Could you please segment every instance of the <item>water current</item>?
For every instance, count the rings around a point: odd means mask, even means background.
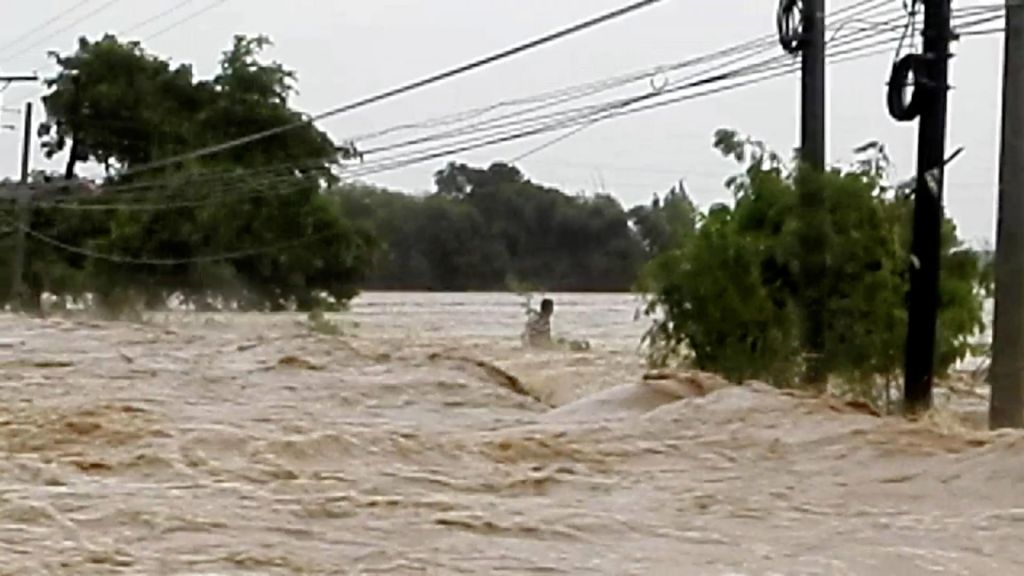
[[[805,398],[756,384],[735,386],[693,373],[647,374],[636,346],[646,325],[635,317],[637,301],[622,295],[556,295],[555,333],[591,341],[590,351],[524,351],[518,341],[524,316],[519,298],[503,294],[440,295],[375,293],[361,296],[349,313],[332,316],[342,333],[311,329],[302,315],[158,313],[143,323],[105,323],[85,319],[0,317],[0,574],[309,575],[332,574],[484,574],[727,575],[1024,574],[1024,437],[1014,433],[989,433],[945,420],[909,423],[830,400]]]

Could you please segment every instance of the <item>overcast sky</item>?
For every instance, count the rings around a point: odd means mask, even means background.
[[[277,45],[266,55],[297,71],[299,92],[293,104],[312,114],[495,51],[625,4],[624,0],[221,0],[219,5],[203,15],[145,43],[149,50],[178,62],[193,63],[200,77],[213,73],[217,60],[235,33],[267,34]],[[764,140],[785,155],[798,143],[798,78],[793,75],[736,91],[601,124],[526,160],[520,165],[532,179],[571,191],[610,191],[626,206],[644,202],[682,178],[701,207],[729,198],[721,182],[737,168],[711,151],[711,135],[717,127],[731,127]],[[561,42],[443,84],[324,122],[321,126],[339,141],[349,135],[432,117],[685,58],[774,31],[774,0],[667,0],[659,5]],[[949,147],[965,146],[965,153],[948,169],[947,209],[968,239],[987,242],[993,238],[997,171],[1002,36],[967,37],[954,48]],[[67,16],[16,45],[0,51],[0,73],[51,72],[46,50],[72,51],[78,36],[119,32],[182,1],[168,0],[4,0],[0,47],[61,12]],[[913,174],[917,125],[896,123],[888,117],[883,99],[891,56],[883,55],[829,68],[829,159],[836,162],[849,161],[853,147],[876,138],[889,147],[901,177]],[[432,173],[446,162],[441,160],[372,178],[375,182],[414,193],[430,189]],[[458,156],[459,161],[482,164],[515,156],[552,137],[544,136]],[[0,176],[16,175],[20,135],[9,130],[0,132]],[[219,0],[193,0],[187,7],[140,30],[134,36],[143,37]],[[3,106],[17,108],[43,94],[40,87],[21,85],[6,90]],[[106,4],[110,6],[19,56],[11,56]],[[16,124],[21,120],[8,110],[0,124]],[[853,0],[829,0],[830,11]],[[959,1],[958,6],[980,3]]]

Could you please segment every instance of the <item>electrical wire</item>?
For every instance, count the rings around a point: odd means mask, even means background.
[[[184,8],[197,0],[182,0],[168,8],[135,24],[128,27],[121,32],[122,35],[126,35],[136,31],[164,18]]]
[[[649,74],[653,70],[679,68],[698,63],[708,63],[725,54],[735,54],[743,49],[752,50],[757,48],[762,41],[770,41],[770,36],[738,44],[728,48],[673,64],[646,69],[638,73],[632,73],[613,78],[609,81],[599,81],[548,93],[558,95],[569,95],[575,97],[576,93],[581,92],[580,88],[586,89],[606,87],[612,85],[617,81],[642,79],[644,74]],[[478,123],[452,131],[400,143],[375,152],[379,152],[436,141],[445,137],[459,136],[471,133],[482,128],[493,130],[498,128],[517,127],[520,121],[515,122],[493,123]],[[592,116],[623,105],[622,100],[610,103],[593,105],[587,108],[569,111],[569,113],[581,117],[586,114]],[[878,7],[878,2],[864,2],[836,11],[833,16],[847,10],[847,17],[864,16],[866,8]],[[149,183],[105,186],[104,190],[114,192],[119,188],[150,189],[158,187],[163,183]],[[531,122],[560,118],[563,124],[567,113],[563,111],[530,118]],[[210,179],[235,177],[239,175],[238,170],[228,170],[222,175],[210,175]],[[198,202],[170,202],[163,205],[168,206],[202,204]],[[506,118],[520,117],[527,110],[506,115]],[[840,28],[847,20],[835,20],[831,23]],[[520,99],[519,102],[526,102],[544,98],[540,97]],[[136,209],[157,209],[159,205],[139,207]],[[488,108],[505,105],[514,101],[507,101]],[[190,184],[195,180],[188,178],[182,185]],[[437,120],[421,123],[425,125],[433,125]],[[242,189],[250,184],[244,182],[238,186]],[[756,66],[763,66],[766,62],[758,62]],[[465,113],[450,116],[448,117],[460,116],[465,117]],[[322,164],[323,160],[316,160]]]
[[[748,68],[761,69],[772,62],[766,61],[751,64]],[[871,38],[867,37],[860,33],[861,38],[845,39],[846,44],[850,44],[855,43],[852,41],[858,41],[862,42]],[[830,48],[833,52],[833,56],[836,56],[835,49],[842,46],[844,44],[833,42],[834,46],[830,44]],[[576,134],[590,125],[589,123],[574,129],[572,134]],[[891,39],[880,42],[875,42],[873,46],[886,46],[891,40]],[[562,141],[571,135],[568,134],[557,137],[555,141]],[[867,46],[861,46],[857,49],[862,49],[871,48],[872,44]],[[894,26],[890,29],[895,32],[899,28]],[[543,146],[546,148],[554,143],[549,143]],[[683,86],[682,89],[687,89],[692,86]],[[884,50],[880,50],[875,52],[877,54]],[[535,153],[537,151],[532,151],[527,154]],[[846,53],[853,52],[848,49]]]
[[[32,28],[4,44],[0,46],[0,53],[8,49],[21,43],[22,41],[31,37],[36,33],[46,28],[50,25],[60,20],[69,14],[90,3],[96,0],[81,0],[69,8],[58,13]]]
[[[306,119],[267,130],[138,167],[133,169],[132,174],[175,164],[192,159],[196,159],[220,152],[322,120],[340,115],[414,91],[464,74],[574,35],[662,2],[664,0],[638,0],[630,4],[610,12],[586,20],[541,37],[471,62],[389,90],[326,111]]]
[[[960,33],[960,36],[969,36],[978,37],[1005,33],[1006,29],[1004,28],[994,28],[992,29],[986,29],[973,31],[969,31]]]
[[[729,54],[735,54],[745,49],[759,51],[760,44],[764,41],[770,41],[770,37],[756,39],[704,55],[688,59],[682,62],[667,66],[663,65],[654,69],[680,68],[692,64],[712,62],[718,57]],[[126,209],[148,210],[193,205],[201,205],[211,202],[222,201],[218,200],[200,201],[170,202],[159,204],[136,206],[118,205]],[[601,104],[578,110],[569,111],[573,115],[586,114],[591,115],[631,103],[633,98],[623,101],[618,101],[608,104]],[[404,146],[434,141],[442,137],[458,136],[471,132],[480,127],[479,123],[468,127],[464,127],[454,132],[449,132],[410,142],[400,143]],[[490,129],[518,126],[518,121],[499,124],[492,124],[485,126]],[[240,174],[234,170],[228,170],[224,175],[215,174],[211,178],[234,177]],[[145,183],[140,185],[124,185],[138,189],[146,189],[155,187],[160,184]],[[642,78],[642,74],[633,73],[619,78]],[[106,204],[89,205],[89,209],[103,209]],[[565,112],[558,112],[548,116],[554,118],[565,116]],[[189,178],[182,185],[190,185],[197,179]],[[608,85],[600,81],[591,83],[590,86]],[[531,118],[532,122],[546,119],[545,116]],[[248,187],[249,183],[243,182],[238,188]],[[568,89],[560,92],[569,94],[574,89]],[[642,73],[649,73],[651,69],[647,69]],[[519,116],[519,112],[508,116]],[[287,174],[284,178],[291,179]],[[763,63],[758,63],[754,66],[759,66]],[[391,146],[397,148],[402,146]],[[109,186],[104,190],[113,187]],[[734,60],[743,60],[739,58]]]
[[[357,142],[371,140],[397,132],[413,129],[432,128],[442,125],[452,124],[489,113],[497,109],[519,105],[542,103],[561,98],[576,99],[590,95],[597,91],[603,91],[639,81],[646,80],[659,73],[664,73],[711,62],[715,59],[744,50],[760,52],[772,45],[774,36],[769,34],[713,52],[681,61],[646,68],[607,79],[561,89],[529,97],[504,101],[480,108],[415,123],[402,124],[373,132],[351,136],[347,139]],[[855,17],[859,9],[862,13],[865,3],[869,9],[887,3],[891,0],[865,0],[836,10],[829,15],[830,19],[848,15],[852,12]]]
[[[401,158],[356,172],[353,176],[364,177],[403,168],[420,163],[459,153],[531,137],[558,127],[550,126],[544,128],[527,130],[453,148],[426,152],[417,156]],[[699,97],[716,94],[746,86],[765,80],[794,73],[800,69],[795,65],[765,74],[760,77],[710,89],[696,94],[690,94],[629,110],[616,111],[603,118],[592,119],[574,129],[573,135],[598,122],[676,104]],[[828,56],[833,63],[845,62],[886,53],[897,40],[893,37],[864,46],[859,46],[839,51],[833,50]],[[561,135],[555,141],[561,141],[570,135]],[[572,126],[560,126],[563,130]],[[549,147],[553,142],[543,147]]]
[[[594,106],[572,112],[574,115],[578,113],[583,116],[582,120],[588,121],[586,117],[608,113],[627,106],[666,94],[687,90],[727,79],[739,77],[745,74],[758,73],[775,70],[781,66],[788,68],[791,72],[799,68],[790,62],[788,58],[784,57],[771,58],[756,62],[726,73],[718,73],[710,77],[700,78],[666,91],[661,94],[649,94],[617,101],[612,103]],[[571,124],[574,118],[570,116],[562,119],[558,119],[554,122],[543,122],[522,132],[532,134],[535,127],[541,132],[556,128],[563,128]],[[503,143],[504,139],[499,136],[498,141]],[[883,44],[892,41],[887,39]]]
[[[284,195],[297,190],[259,189],[238,194],[237,190],[256,186],[263,187],[295,179],[294,175],[288,175],[252,182],[247,185],[237,185],[230,187],[208,190],[208,196],[202,199],[194,200],[173,200],[162,202],[140,202],[120,203],[110,202],[101,197],[98,203],[78,202],[45,202],[33,204],[38,208],[48,208],[64,210],[87,211],[103,211],[148,212],[187,208],[194,208],[270,196]],[[308,186],[312,182],[304,181],[301,186]]]
[[[545,108],[545,104],[558,104],[588,96],[632,82],[647,79],[654,73],[681,69],[686,67],[713,62],[717,58],[745,50],[759,53],[771,40],[771,34],[717,51],[678,62],[659,66],[603,80],[558,90],[536,96],[501,102],[478,110],[460,113],[415,124],[401,125],[357,138],[377,136],[409,128],[435,126],[470,117],[504,107],[522,103],[543,102],[537,109]],[[835,10],[829,17],[834,19],[841,15],[852,16],[863,15],[866,9],[877,8],[878,0],[867,0]],[[116,189],[149,189],[157,187],[159,183],[146,183],[144,184],[122,184],[106,185],[103,190],[112,191]],[[444,135],[455,136],[488,126],[479,124],[475,124]],[[492,120],[508,119],[522,116],[535,110],[529,109],[509,114]],[[550,97],[562,98],[552,103],[543,101]],[[419,143],[415,141],[402,143],[408,145]],[[229,174],[234,174],[234,170],[229,170]],[[836,20],[841,25],[843,20]]]
[[[172,259],[148,258],[136,258],[116,255],[83,248],[70,244],[32,230],[27,227],[15,223],[16,228],[40,242],[65,251],[92,259],[127,265],[158,266],[177,266],[235,260],[261,255],[306,245],[328,238],[339,235],[342,231],[335,231],[307,236],[302,238],[259,247],[211,255]]]
[[[213,3],[168,25],[145,37],[144,41],[149,41],[173,30],[211,11],[227,2],[229,0],[215,0]]]
[[[19,51],[4,57],[4,62],[22,55],[55,37],[67,31],[72,29],[83,22],[118,4],[122,0],[108,0],[91,11],[74,20],[63,27],[57,29],[28,45]]]
[[[104,195],[123,195],[129,192],[137,192],[157,189],[168,190],[178,190],[227,179],[238,179],[247,177],[258,176],[280,171],[286,171],[285,175],[289,177],[296,176],[296,173],[320,171],[330,171],[325,165],[332,161],[332,157],[310,157],[303,159],[296,159],[258,168],[246,168],[232,167],[184,173],[176,173],[165,178],[138,182],[103,184],[101,190]],[[36,192],[67,188],[69,183],[63,182],[32,185]],[[52,202],[60,202],[71,201],[67,198],[57,197]],[[239,186],[244,186],[246,182],[240,182]]]
[[[527,110],[509,114],[504,117],[500,117],[486,123],[476,123],[436,135],[411,139],[380,147],[363,150],[367,155],[385,152],[398,148],[419,144],[433,140],[440,136],[457,136],[486,127],[491,128],[511,124],[507,122],[494,124],[496,120],[508,118],[519,118],[534,110]],[[739,53],[742,57],[762,53],[771,42],[771,36],[767,36],[733,46],[663,68],[671,68],[678,69],[688,65],[711,62],[723,56]],[[740,57],[719,66],[734,63],[744,58]]]
[[[764,60],[741,68],[731,73],[722,73],[698,80],[684,87],[688,89],[729,80],[739,80],[726,85],[714,86],[703,91],[653,102],[630,109],[633,104],[662,96],[663,92],[636,97],[609,105],[596,117],[584,118],[586,123],[576,126],[577,130],[588,127],[598,122],[651,110],[709,95],[720,93],[796,72],[800,68],[792,64],[776,63],[774,68],[765,66]],[[316,235],[299,240],[251,249],[222,254],[179,259],[161,259],[133,258],[101,253],[68,244],[23,227],[12,221],[15,226],[40,241],[55,247],[88,257],[125,264],[148,265],[179,265],[204,262],[235,259],[278,250],[307,243],[323,237]],[[452,154],[538,135],[556,128],[550,125],[492,138],[486,141],[465,145],[459,148],[425,152],[413,157],[395,159],[353,172],[356,177],[363,177],[409,166]],[[882,53],[887,47],[883,46],[883,50],[869,50],[863,45],[838,51],[834,50],[826,54],[831,64],[863,58]],[[873,44],[892,44],[894,39],[885,38]],[[578,122],[580,118],[571,118],[569,122]],[[677,86],[673,90],[684,88]]]
[[[196,256],[185,258],[138,258],[102,252],[73,245],[34,230],[18,222],[0,211],[0,218],[7,221],[13,228],[42,243],[67,252],[94,259],[119,264],[153,266],[176,266],[234,260],[265,254],[306,245],[341,234],[343,231],[334,231],[311,235],[296,239],[265,245],[261,247],[238,250],[216,254]]]
[[[539,135],[553,130],[571,128],[572,126],[556,126],[552,125],[513,133],[456,147],[424,152],[419,155],[401,158],[352,173],[352,177],[365,177],[404,168],[456,154],[507,143]],[[633,109],[615,111],[604,117],[588,120],[584,127],[615,118],[631,115],[668,106],[703,97],[717,94],[756,84],[769,79],[790,75],[799,71],[799,66],[791,66],[756,77],[723,86],[713,87],[700,92],[682,95],[671,99],[652,103]],[[890,50],[891,40],[886,45],[877,50],[848,55],[840,61],[846,61],[881,54]]]

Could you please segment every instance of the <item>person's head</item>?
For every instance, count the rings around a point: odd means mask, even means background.
[[[552,299],[546,298],[541,301],[541,314],[545,316],[552,316],[554,309],[554,304]]]

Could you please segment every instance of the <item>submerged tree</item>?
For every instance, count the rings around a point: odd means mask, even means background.
[[[791,386],[800,370],[798,252],[798,205],[792,168],[762,144],[727,130],[716,135],[716,148],[746,166],[743,173],[727,181],[734,198],[732,205],[719,204],[709,209],[690,241],[654,259],[645,271],[643,287],[650,292],[649,313],[657,318],[649,336],[652,346],[652,360],[663,361],[687,352],[699,368],[719,372],[737,381],[756,378]],[[829,372],[866,387],[861,390],[869,395],[877,381],[893,377],[901,370],[906,329],[905,297],[908,286],[909,244],[911,203],[900,188],[886,184],[888,165],[883,148],[874,144],[859,149],[860,159],[852,169],[832,169],[822,176],[827,198],[827,272],[823,282],[827,296],[827,339],[824,364]],[[959,241],[952,221],[944,222],[939,337],[936,369],[942,374],[971,350],[971,338],[983,329],[982,302],[988,281],[978,255]]]
[[[50,92],[43,98],[48,117],[40,130],[43,149],[50,155],[69,153],[67,176],[74,176],[77,162],[100,164],[107,175],[99,196],[37,210],[32,228],[92,256],[34,243],[32,258],[38,289],[53,289],[53,260],[59,260],[82,275],[77,285],[111,302],[124,299],[126,291],[153,304],[174,292],[205,303],[223,300],[251,309],[304,308],[350,298],[372,259],[373,240],[366,230],[345,218],[337,201],[323,194],[324,187],[336,181],[331,168],[338,163],[337,146],[289,104],[296,75],[277,63],[265,64],[258,59],[269,39],[238,36],[222,57],[218,73],[209,80],[197,80],[189,66],[175,66],[146,52],[137,42],[124,43],[109,35],[96,42],[82,39],[73,55],[53,55],[60,71],[48,81]],[[281,130],[265,138],[202,157],[162,165],[157,161],[273,128]]]

